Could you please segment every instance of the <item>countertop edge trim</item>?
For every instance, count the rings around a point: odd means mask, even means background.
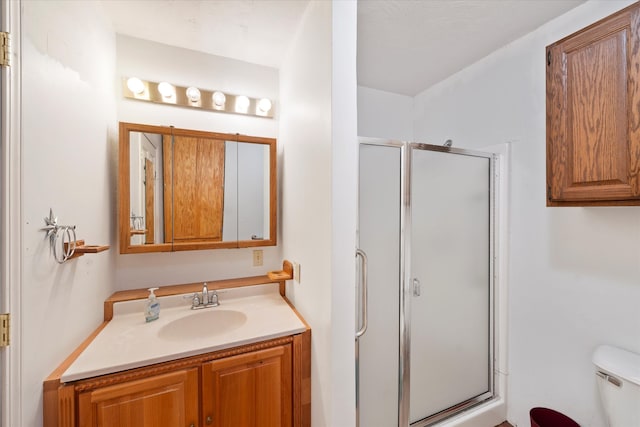
[[[88,346],[92,343],[95,338],[106,326],[109,322],[105,321],[97,327],[68,357],[44,380],[44,388],[47,389],[56,388],[60,383],[60,379],[63,374]]]

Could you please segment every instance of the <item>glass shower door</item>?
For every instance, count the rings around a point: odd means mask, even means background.
[[[401,144],[389,142],[363,143],[361,138],[359,153],[359,177],[358,246],[367,258],[367,293],[363,288],[364,282],[358,281],[358,324],[362,334],[356,339],[357,425],[364,427],[392,427],[398,425],[400,344],[399,339],[400,318],[399,311],[402,270],[401,265],[401,196],[403,149]]]
[[[492,361],[493,357],[492,280],[493,273],[492,216],[492,156],[418,144],[412,144],[410,151],[410,200],[411,230],[408,244],[411,265],[406,296],[410,310],[410,356],[409,368],[410,386],[409,423],[416,426],[428,425],[487,399],[493,396]]]

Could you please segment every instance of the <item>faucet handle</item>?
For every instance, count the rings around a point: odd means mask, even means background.
[[[191,293],[193,294],[189,294],[183,295],[183,299],[190,299],[192,303],[192,308],[196,307],[200,305],[200,296],[197,294],[199,293]]]
[[[209,304],[213,306],[218,306],[219,304],[219,300],[218,295],[216,290],[214,290],[209,293]]]

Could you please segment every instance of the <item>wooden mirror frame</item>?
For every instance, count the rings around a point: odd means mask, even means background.
[[[119,122],[119,143],[118,192],[119,204],[118,215],[120,247],[120,254],[161,252],[229,248],[235,248],[273,246],[277,245],[277,168],[276,139],[235,134],[229,134],[176,128],[171,127]],[[178,136],[198,137],[267,145],[269,150],[269,239],[253,240],[218,241],[178,242],[131,245],[130,207],[130,132],[139,132]]]

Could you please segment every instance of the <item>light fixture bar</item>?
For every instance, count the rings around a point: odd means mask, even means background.
[[[268,118],[274,118],[274,101],[267,98],[253,98],[242,95],[236,95],[216,90],[212,91],[191,86],[187,87],[178,86],[165,82],[154,82],[142,80],[135,77],[129,78],[125,77],[122,82],[123,96],[130,99],[199,109],[220,112]],[[200,97],[193,96],[197,91],[193,89],[199,90]],[[191,98],[187,94],[188,90]],[[216,94],[214,103],[214,93]]]

